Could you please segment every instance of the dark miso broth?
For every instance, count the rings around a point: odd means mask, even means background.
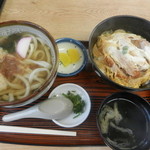
[[[119,149],[128,149],[130,150],[135,148],[139,145],[143,143],[145,139],[145,135],[147,134],[148,126],[146,116],[147,116],[146,112],[137,105],[126,99],[118,98],[120,99],[116,98],[118,99],[114,99],[108,103],[103,106],[100,113],[100,119],[99,117],[101,132],[102,130],[102,134],[105,138],[106,142],[114,147],[116,147],[116,150]]]

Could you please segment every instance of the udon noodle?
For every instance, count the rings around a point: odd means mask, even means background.
[[[51,56],[49,48],[40,38],[32,34],[28,33],[16,33],[18,34],[14,34],[7,37],[0,37],[0,101],[13,101],[18,100],[24,98],[28,96],[37,90],[42,87],[42,86],[46,81],[49,77],[51,72],[52,64]],[[26,55],[23,57],[19,55],[18,51],[22,51],[21,50],[17,50],[18,47],[17,47],[20,40],[26,38],[30,37],[31,39],[30,43],[29,43]],[[21,45],[23,46],[21,47],[25,46],[27,45]]]
[[[149,82],[150,78],[150,44],[147,40],[140,36],[132,33],[127,32],[123,30],[117,30],[113,32],[111,31],[105,32],[99,36],[97,41],[95,45],[94,44],[93,52],[94,60],[98,68],[109,78],[113,81],[121,85],[133,88],[138,88],[145,84]]]

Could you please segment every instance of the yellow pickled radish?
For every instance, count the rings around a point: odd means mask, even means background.
[[[80,55],[78,50],[76,49],[69,49],[67,50],[68,56],[69,56],[72,63],[76,63],[80,58]]]
[[[60,61],[65,67],[69,65],[70,63],[71,65],[71,60],[67,53],[59,53],[59,59]]]

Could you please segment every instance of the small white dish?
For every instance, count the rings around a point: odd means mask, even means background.
[[[87,51],[85,47],[80,41],[70,38],[61,38],[56,40],[56,45],[57,43],[59,53],[66,53],[67,55],[67,51],[70,49],[74,49],[79,53],[80,57],[78,61],[74,63],[69,64],[68,66],[64,66],[61,62],[61,61],[59,62],[58,73],[57,75],[63,77],[73,76],[77,74],[82,71],[84,67],[85,67],[88,60]]]
[[[68,83],[60,85],[57,87],[50,93],[49,98],[57,95],[67,94],[68,91],[76,91],[76,94],[79,94],[81,97],[83,101],[84,99],[85,104],[84,108],[84,112],[80,115],[78,117],[74,118],[76,115],[76,114],[72,112],[69,116],[63,119],[56,120],[52,120],[53,122],[62,127],[69,127],[67,128],[75,127],[79,125],[84,122],[87,118],[90,112],[91,108],[91,103],[90,98],[88,94],[83,88],[78,85],[71,83]]]

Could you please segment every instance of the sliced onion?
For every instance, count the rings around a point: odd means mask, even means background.
[[[32,38],[30,37],[25,37],[21,39],[20,39],[17,45],[17,49],[16,49],[18,54],[23,58],[25,58],[27,54],[27,52],[29,48],[30,43]]]

